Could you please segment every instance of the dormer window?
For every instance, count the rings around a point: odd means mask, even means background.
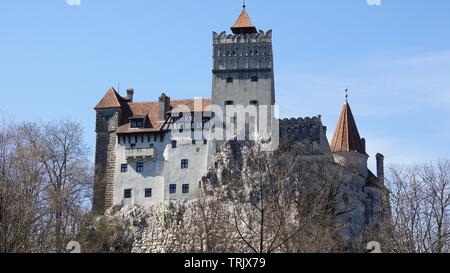
[[[142,119],[132,119],[131,122],[131,128],[143,128],[144,122],[144,120]]]

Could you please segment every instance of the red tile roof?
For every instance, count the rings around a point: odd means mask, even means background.
[[[363,142],[358,131],[356,123],[351,110],[350,105],[346,102],[342,110],[336,130],[332,140],[331,148],[332,152],[352,152],[350,151],[366,154]]]
[[[237,34],[242,33],[256,33],[257,31],[250,18],[245,8],[244,6],[244,8],[236,22],[231,28],[233,32],[233,33]]]
[[[96,106],[95,109],[101,109],[116,108],[120,108],[122,105],[123,98],[117,93],[115,89],[111,87],[107,92],[105,95]]]
[[[159,121],[159,102],[127,102],[131,113],[128,118],[133,117],[145,117],[149,120],[149,125],[144,128],[131,128],[129,120],[127,120],[118,128],[117,133],[120,134],[150,132],[159,132],[165,123],[165,121]],[[182,105],[188,107],[193,113],[194,109],[194,99],[187,99],[183,100],[171,100],[171,108],[174,109],[177,107]],[[201,111],[206,111],[210,109],[211,103],[211,99],[201,99],[202,104]]]

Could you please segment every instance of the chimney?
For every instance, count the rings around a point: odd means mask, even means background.
[[[377,176],[381,184],[384,184],[384,156],[382,154],[378,153],[376,156],[377,166]]]
[[[159,98],[159,119],[160,121],[164,121],[166,120],[168,116],[167,112],[171,110],[170,101],[170,97],[167,96],[163,93]]]
[[[128,88],[127,91],[127,99],[131,102],[133,102],[134,90],[133,88]]]

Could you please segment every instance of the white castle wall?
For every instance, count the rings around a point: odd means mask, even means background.
[[[133,137],[131,137],[131,143],[117,143],[116,152],[116,165],[114,189],[114,205],[120,205],[129,204],[146,207],[165,201],[172,200],[193,200],[198,198],[199,190],[199,182],[207,167],[208,149],[209,145],[199,142],[194,145],[191,139],[177,140],[177,147],[172,149],[172,140],[170,133],[166,133],[162,142],[159,135],[155,142],[153,135],[148,142],[148,137],[144,137],[144,143],[139,136],[137,143]],[[146,148],[153,144],[155,151],[155,157],[151,159],[132,159],[127,161],[126,154],[126,149],[131,147],[132,142],[136,144],[136,148]],[[136,172],[136,164],[139,160],[144,163],[144,172],[140,173]],[[189,159],[189,164],[188,169],[181,169],[181,159]],[[169,184],[177,184],[177,190],[175,194],[169,194]],[[124,199],[124,191],[127,189],[132,189],[132,198]],[[182,184],[189,184],[189,194],[182,194]],[[152,197],[148,198],[145,197],[145,189],[152,188]],[[121,173],[121,164],[128,164],[128,171],[125,173]]]

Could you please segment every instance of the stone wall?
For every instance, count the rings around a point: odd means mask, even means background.
[[[93,212],[97,214],[103,214],[107,209],[113,205],[114,185],[115,161],[115,155],[117,140],[116,131],[119,125],[120,113],[120,109],[103,109],[97,110],[96,123],[96,130],[97,136],[96,141],[94,185],[93,204]]]

